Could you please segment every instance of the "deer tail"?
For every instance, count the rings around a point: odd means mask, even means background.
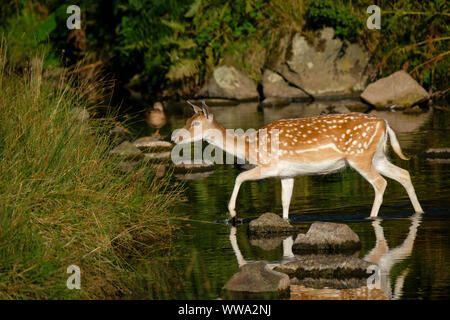
[[[387,125],[387,132],[389,135],[391,145],[394,151],[401,159],[405,160],[409,160],[411,158],[406,156],[402,153],[402,151],[399,142],[394,131]]]

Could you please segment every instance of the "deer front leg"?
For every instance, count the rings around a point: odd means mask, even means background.
[[[262,178],[261,173],[261,171],[259,167],[255,167],[255,168],[249,170],[241,173],[237,176],[231,198],[230,199],[228,207],[229,212],[232,219],[234,219],[236,216],[235,206],[238,193],[241,185],[244,181],[253,180],[257,180]]]
[[[282,189],[282,199],[283,215],[283,219],[288,219],[289,212],[289,208],[292,195],[294,183],[294,178],[284,178],[286,179],[281,179]]]

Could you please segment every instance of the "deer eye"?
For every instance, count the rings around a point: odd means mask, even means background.
[[[193,124],[193,126],[199,126],[200,124],[200,122],[198,121],[194,121]]]

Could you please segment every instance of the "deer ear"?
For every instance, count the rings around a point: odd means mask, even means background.
[[[187,100],[186,102],[191,105],[195,113],[202,112],[202,109],[199,107],[193,104],[189,101]]]
[[[203,100],[202,102],[202,110],[205,116],[206,116],[208,120],[212,121],[214,116],[210,109]]]

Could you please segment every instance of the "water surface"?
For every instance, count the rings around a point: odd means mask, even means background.
[[[382,264],[384,269],[383,292],[386,297],[394,299],[441,299],[450,297],[450,164],[427,160],[422,153],[429,148],[450,147],[450,117],[448,113],[431,111],[418,115],[406,115],[400,112],[388,112],[374,111],[373,113],[388,120],[390,125],[396,132],[404,153],[414,156],[410,161],[400,160],[389,147],[389,156],[393,163],[409,171],[417,194],[425,213],[417,218],[404,188],[395,181],[389,179],[377,222],[368,219],[374,196],[372,186],[350,167],[332,175],[299,177],[295,179],[294,191],[290,207],[290,218],[300,232],[306,232],[313,221],[330,221],[346,223],[359,235],[363,247],[357,256]],[[221,289],[226,282],[239,268],[237,256],[247,261],[264,261],[276,263],[283,259],[283,245],[267,251],[251,243],[247,235],[248,222],[238,226],[235,238],[238,250],[230,242],[230,226],[213,222],[228,219],[227,207],[236,176],[241,172],[232,165],[216,165],[215,170],[202,178],[186,181],[185,200],[176,207],[174,214],[183,220],[178,220],[177,240],[171,242],[171,246],[160,260],[142,261],[138,268],[142,273],[147,274],[131,297],[140,298],[193,299],[216,299],[221,297]],[[332,102],[310,104],[294,104],[281,108],[267,108],[259,111],[256,103],[241,104],[237,106],[211,107],[216,119],[228,128],[257,129],[278,119],[320,115]],[[246,219],[255,218],[265,212],[274,212],[281,215],[281,182],[277,179],[268,179],[263,181],[245,182],[241,187],[236,206],[238,217]],[[162,132],[168,134],[176,128],[182,127],[191,113],[190,109],[168,108],[169,122]],[[291,298],[329,298],[335,294],[303,295],[298,293]]]

